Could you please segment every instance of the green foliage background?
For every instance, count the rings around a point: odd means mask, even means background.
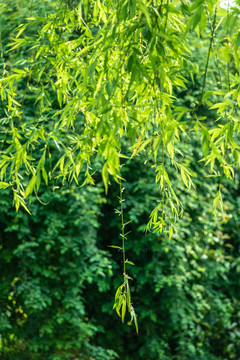
[[[240,349],[240,299],[239,285],[240,259],[240,236],[239,215],[240,211],[239,174],[235,174],[234,182],[228,178],[221,182],[224,213],[217,207],[213,210],[213,200],[219,192],[219,179],[208,177],[209,171],[198,162],[203,158],[207,143],[200,130],[188,141],[187,134],[182,134],[179,149],[185,156],[185,165],[190,167],[194,176],[193,181],[196,187],[189,191],[182,181],[181,173],[174,168],[167,159],[165,165],[173,187],[184,208],[183,216],[178,220],[178,232],[174,232],[171,239],[165,234],[145,232],[145,227],[153,207],[158,205],[162,195],[158,185],[153,182],[155,174],[153,148],[144,153],[145,165],[139,155],[130,160],[124,159],[121,175],[126,180],[123,184],[125,201],[123,205],[125,221],[132,220],[127,226],[129,233],[126,245],[127,258],[134,262],[135,266],[127,265],[127,271],[134,279],[131,283],[132,296],[138,317],[139,335],[132,326],[123,326],[112,309],[115,291],[122,281],[122,254],[108,245],[121,246],[121,221],[114,209],[119,209],[119,185],[113,181],[106,196],[101,175],[102,161],[95,158],[92,165],[96,186],[88,185],[80,187],[67,181],[64,186],[60,183],[54,183],[58,188],[53,191],[51,181],[39,187],[39,201],[33,195],[29,201],[30,216],[23,208],[16,212],[12,205],[12,197],[10,188],[1,190],[0,203],[0,352],[2,360],[91,360],[121,359],[126,360],[222,360],[239,359]],[[54,1],[24,3],[11,0],[7,3],[0,2],[1,18],[0,30],[4,53],[0,60],[10,67],[25,55],[23,50],[9,52],[5,50],[14,29],[30,12],[46,13],[56,6]],[[202,78],[196,77],[190,88],[175,90],[175,104],[180,110],[196,102],[201,94]],[[199,117],[206,116],[208,126],[213,128],[217,115],[216,110],[209,110],[206,102],[199,109]],[[30,92],[25,98],[24,115],[31,123],[34,119],[33,102]],[[194,49],[201,42],[202,61],[200,65],[203,69],[208,44],[192,35],[192,45]],[[216,69],[209,76],[207,91],[213,91],[218,73]],[[58,158],[58,151],[52,138],[49,142],[53,164]],[[6,123],[3,105],[1,111],[1,139],[5,139]],[[125,140],[122,153],[128,156],[129,140]],[[18,90],[20,95],[24,94],[25,83],[20,81]],[[217,101],[217,95],[209,94],[211,101]],[[49,127],[51,123],[52,109],[49,114]],[[226,54],[219,60],[224,64]],[[230,61],[231,70],[234,74],[234,66]],[[211,60],[214,69],[215,60],[213,56]],[[78,122],[81,129],[81,115]],[[55,98],[55,111],[58,106]],[[85,182],[82,176],[79,183]],[[70,2],[69,7],[76,5]]]

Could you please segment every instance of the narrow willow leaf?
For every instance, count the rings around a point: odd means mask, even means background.
[[[131,322],[134,321],[136,330],[137,334],[138,332],[138,324],[136,314],[134,309],[132,305],[131,306]]]
[[[124,262],[131,265],[135,265],[132,261],[127,260]]]
[[[108,247],[115,248],[121,250],[122,250],[122,247],[112,245],[108,245]]]
[[[25,198],[29,196],[32,193],[37,180],[37,179],[36,175],[33,175],[32,178],[29,183],[26,189],[25,194]]]
[[[117,290],[115,296],[115,302],[116,300],[120,295],[123,287],[123,286],[122,284]]]
[[[187,188],[189,188],[189,186],[186,175],[182,168],[181,168],[180,172],[181,170],[181,176],[184,183]]]
[[[5,182],[0,182],[0,189],[4,189],[10,186],[10,184]]]
[[[127,303],[128,309],[130,312],[131,306],[131,294],[129,284],[127,279],[126,278],[127,290]]]
[[[42,171],[42,175],[46,184],[47,186],[48,184],[48,178],[47,173],[44,166],[43,166],[41,170]]]
[[[126,302],[127,304],[126,300],[126,296],[124,293],[123,297],[122,306],[122,322],[124,322],[125,315],[126,311]]]

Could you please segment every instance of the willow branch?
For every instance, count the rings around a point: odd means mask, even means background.
[[[196,107],[193,114],[192,115],[191,120],[194,118],[202,103],[204,93],[206,84],[206,81],[208,69],[210,57],[211,52],[214,40],[214,37],[216,24],[217,6],[215,9],[213,23],[211,30],[211,36],[208,51],[207,59],[205,67],[204,75],[203,80],[201,94],[200,99],[197,106]]]

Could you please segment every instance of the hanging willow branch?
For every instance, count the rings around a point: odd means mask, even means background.
[[[191,119],[192,121],[195,117],[202,103],[205,89],[207,76],[209,64],[210,56],[214,41],[215,30],[216,26],[217,12],[217,5],[215,8],[213,23],[211,27],[211,35],[210,40],[207,57],[205,68],[202,85],[201,93],[199,101],[192,115]]]
[[[115,299],[113,309],[116,309],[117,314],[121,317],[123,323],[124,322],[126,311],[127,310],[131,317],[130,322],[132,323],[134,320],[136,330],[138,333],[138,327],[137,316],[133,307],[131,300],[131,294],[129,280],[133,280],[126,272],[126,264],[133,265],[135,264],[127,259],[126,260],[125,242],[127,238],[128,233],[125,232],[125,226],[131,222],[124,223],[124,218],[123,203],[125,200],[123,197],[124,188],[122,186],[122,181],[120,177],[119,184],[119,195],[118,197],[120,206],[120,210],[115,209],[118,214],[121,218],[121,234],[120,234],[122,241],[122,247],[114,246],[110,247],[117,248],[122,251],[123,259],[123,282],[118,288],[115,295]]]

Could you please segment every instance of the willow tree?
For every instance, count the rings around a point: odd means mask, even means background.
[[[196,132],[202,137],[203,157],[201,162],[209,167],[209,175],[219,178],[219,192],[213,196],[213,209],[222,208],[221,186],[223,176],[234,179],[234,169],[239,163],[239,148],[237,141],[239,130],[240,78],[239,47],[240,43],[239,20],[240,7],[229,4],[223,8],[218,0],[187,0],[79,0],[45,1],[45,12],[39,15],[38,3],[33,1],[27,6],[26,17],[19,20],[19,25],[12,34],[12,39],[8,47],[1,45],[2,73],[0,84],[0,94],[5,112],[1,120],[1,133],[0,188],[12,187],[14,206],[18,210],[21,205],[28,212],[28,199],[33,193],[37,196],[41,183],[50,184],[54,190],[62,183],[74,181],[80,186],[79,177],[82,171],[85,175],[85,183],[94,184],[93,158],[101,162],[102,177],[106,192],[112,178],[120,184],[120,207],[118,211],[122,221],[122,244],[118,247],[123,251],[124,281],[116,293],[115,308],[124,321],[126,308],[136,321],[136,317],[131,302],[129,284],[124,264],[130,263],[125,257],[124,242],[126,238],[122,205],[123,199],[121,168],[126,158],[140,157],[143,162],[151,162],[156,171],[155,182],[159,184],[159,202],[152,212],[147,226],[149,230],[164,232],[170,239],[176,228],[175,222],[183,210],[166,169],[166,164],[171,164],[181,175],[182,181],[189,190],[194,184],[194,173],[188,166],[184,154],[179,149],[179,143],[191,141]],[[189,88],[196,78],[200,76],[202,84],[199,99],[187,107],[177,106],[176,91]],[[216,112],[216,122],[212,124],[201,112],[201,105],[208,106]],[[197,62],[202,42],[208,42],[204,66]],[[32,104],[32,114],[25,111],[26,100]],[[198,36],[199,44],[192,40],[194,31]],[[7,11],[8,4],[1,4],[2,12]],[[58,154],[57,160],[51,156],[53,152]]]

